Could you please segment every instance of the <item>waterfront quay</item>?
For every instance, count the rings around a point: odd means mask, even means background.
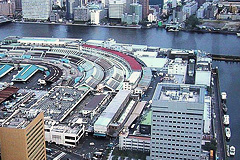
[[[221,101],[220,87],[219,80],[219,75],[218,69],[213,69],[213,82],[212,95],[213,93],[212,99],[213,103],[213,107],[214,113],[213,111],[214,116],[213,121],[214,131],[214,135],[217,141],[217,146],[216,157],[221,160],[225,160],[227,157],[226,152],[226,141],[224,128],[223,123],[223,116],[224,114],[222,110]]]
[[[240,56],[230,55],[226,54],[228,55],[226,55],[212,54],[212,57],[214,61],[218,61],[233,62],[240,62]]]

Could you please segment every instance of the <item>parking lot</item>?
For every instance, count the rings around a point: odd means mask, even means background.
[[[47,148],[53,149],[55,152],[56,155],[58,151],[59,152],[64,152],[67,154],[61,159],[66,159],[68,158],[72,160],[87,159],[88,159],[91,157],[93,157],[93,154],[101,149],[103,149],[103,153],[104,155],[107,148],[107,146],[111,143],[109,142],[113,142],[116,144],[118,141],[116,139],[112,139],[108,137],[106,138],[96,138],[91,135],[87,136],[86,136],[81,139],[77,147],[75,148],[68,148],[64,146],[53,144],[51,144],[47,143]],[[48,158],[50,159],[54,157],[54,155],[52,154],[48,154]]]

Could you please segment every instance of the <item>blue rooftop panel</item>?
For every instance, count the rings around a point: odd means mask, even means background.
[[[8,72],[14,67],[10,65],[0,65],[0,77],[4,77],[2,76],[6,74],[6,72]]]
[[[33,65],[28,65],[24,67],[20,72],[21,73],[18,73],[14,79],[17,80],[21,80],[25,81],[30,76],[39,69],[37,66]]]

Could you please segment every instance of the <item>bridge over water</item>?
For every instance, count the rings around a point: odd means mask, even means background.
[[[218,61],[233,62],[240,62],[240,56],[232,55],[222,55],[212,54],[212,58],[214,61]]]

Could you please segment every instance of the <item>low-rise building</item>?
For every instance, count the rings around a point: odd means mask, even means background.
[[[59,22],[60,18],[60,16],[58,12],[56,12],[52,11],[50,15],[50,22]]]
[[[157,17],[157,16],[150,13],[148,16],[148,21],[151,22],[155,21],[156,23]]]
[[[148,151],[150,150],[150,146],[151,138],[150,136],[142,135],[130,135],[128,131],[124,131],[119,134],[119,149],[122,150],[133,150],[144,151]]]
[[[85,128],[83,125],[79,125],[71,126],[63,125],[55,123],[52,121],[47,121],[46,119],[45,124],[45,133],[46,141],[52,143],[60,144],[61,145],[72,147],[76,147],[83,136],[85,132]]]
[[[135,88],[136,88],[137,85],[141,77],[141,72],[133,72],[129,78],[123,82],[123,90],[127,90],[131,91]]]
[[[186,76],[187,72],[187,62],[183,60],[181,59],[183,58],[175,58],[175,60],[170,60],[170,62],[168,64],[168,74],[170,75],[174,75],[177,83],[184,83],[185,81]]]
[[[196,71],[195,84],[200,85],[204,85],[209,86],[211,85],[210,81],[211,83],[211,62],[212,62],[210,58],[206,58],[198,57],[196,65]]]
[[[106,136],[108,133],[108,131],[110,123],[120,115],[123,109],[126,105],[128,102],[130,97],[131,91],[125,90],[120,90],[114,98],[109,104],[106,109],[102,112],[100,116],[94,124],[94,135],[97,136],[106,137]]]

